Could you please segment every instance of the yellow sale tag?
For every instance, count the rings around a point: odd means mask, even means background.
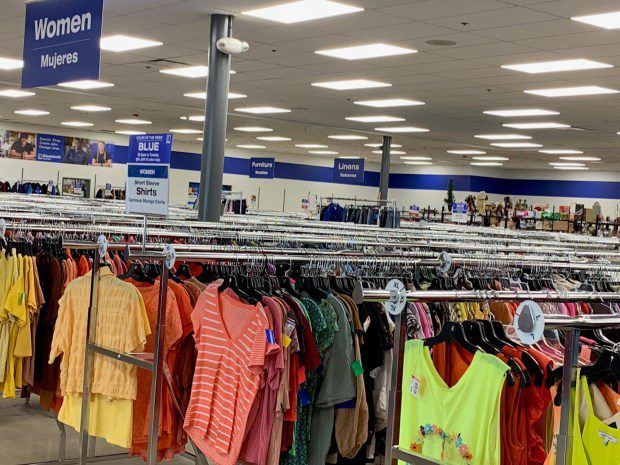
[[[289,346],[292,341],[292,339],[288,336],[285,334],[283,334],[282,337],[282,344],[284,348],[287,348]]]

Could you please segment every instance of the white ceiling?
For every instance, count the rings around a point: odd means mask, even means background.
[[[0,100],[2,120],[30,124],[58,125],[62,121],[78,119],[93,122],[98,132],[128,128],[113,121],[134,114],[154,122],[148,131],[162,131],[182,127],[201,128],[201,123],[182,122],[178,117],[203,113],[204,101],[183,97],[184,92],[205,91],[206,79],[191,79],[161,74],[158,70],[176,63],[192,65],[206,64],[211,12],[235,13],[234,35],[251,43],[250,52],[233,57],[231,91],[247,94],[249,98],[230,101],[229,145],[260,143],[269,148],[259,153],[290,153],[317,157],[293,146],[297,143],[322,143],[344,155],[361,155],[378,160],[363,143],[381,141],[373,128],[383,124],[367,124],[345,121],[345,116],[385,114],[407,118],[407,124],[431,129],[431,133],[395,137],[394,142],[402,144],[409,155],[432,155],[435,161],[468,164],[461,156],[445,154],[448,149],[482,148],[490,155],[508,155],[505,168],[545,167],[558,156],[493,148],[473,134],[500,132],[527,133],[546,148],[573,148],[603,159],[603,164],[588,164],[595,170],[620,170],[620,113],[620,94],[550,99],[522,93],[525,89],[593,84],[620,90],[620,68],[532,75],[501,69],[504,64],[572,58],[596,59],[620,67],[620,31],[605,30],[569,20],[571,16],[620,10],[620,2],[608,0],[570,0],[548,1],[526,0],[346,0],[350,4],[365,8],[365,12],[289,25],[284,25],[241,15],[241,11],[283,2],[275,0],[105,0],[104,35],[120,33],[162,41],[165,45],[130,53],[102,52],[101,79],[115,83],[114,88],[83,92],[57,88],[36,89],[37,97]],[[484,110],[531,107],[560,111],[561,115],[543,118],[585,129],[516,131],[502,128],[503,118],[483,115]],[[2,0],[0,27],[1,56],[20,58],[23,44],[24,0]],[[315,50],[380,42],[418,49],[418,54],[358,61],[348,61],[315,54]],[[389,88],[339,92],[310,86],[312,82],[360,78],[374,79],[394,84]],[[422,100],[427,105],[398,109],[375,109],[352,104],[353,100],[394,97]],[[231,129],[242,124],[274,127],[273,135],[292,137],[292,142],[265,143],[254,138],[262,134],[242,134]],[[263,119],[234,113],[235,106],[279,105],[293,112]],[[69,109],[77,104],[105,104],[114,111],[87,115]],[[344,131],[368,133],[370,140],[343,142],[326,138]],[[33,107],[51,111],[51,115],[37,118],[14,115],[13,110]],[[0,71],[0,84],[19,86],[20,71]],[[450,48],[425,44],[432,39],[447,39],[458,43]],[[186,141],[194,140],[196,136],[176,135]]]

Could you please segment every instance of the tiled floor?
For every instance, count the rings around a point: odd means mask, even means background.
[[[33,398],[28,405],[21,399],[8,400],[0,398],[0,465],[24,465],[38,462],[58,459],[59,429],[53,416],[39,408],[37,399]],[[78,433],[70,427],[67,427],[67,458],[77,458],[78,444]],[[96,455],[121,453],[125,450],[106,444],[104,440],[98,439],[96,445]],[[104,464],[115,465],[123,465],[128,464],[139,465],[143,463],[139,458],[100,462]],[[179,457],[173,461],[165,463],[172,465],[192,465],[194,461]]]

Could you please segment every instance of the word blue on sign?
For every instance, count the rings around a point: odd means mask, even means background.
[[[338,183],[353,184],[364,184],[365,160],[363,159],[348,159],[338,158],[334,160],[334,172],[333,180]]]
[[[24,64],[22,75],[22,88],[28,88],[46,86],[72,81],[90,79],[99,80],[100,70],[100,46],[103,12],[103,0],[40,0],[26,3],[26,9],[23,58]]]
[[[145,135],[135,135],[130,137],[127,163],[170,164],[172,148],[172,134],[147,134]]]
[[[249,177],[254,178],[273,179],[275,175],[275,158],[250,158],[250,170]]]

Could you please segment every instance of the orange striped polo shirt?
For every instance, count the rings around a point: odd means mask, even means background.
[[[211,285],[206,288],[199,297],[192,317],[198,354],[195,369],[191,397],[184,425],[186,431],[200,449],[217,465],[236,465],[241,448],[249,413],[262,380],[265,355],[267,348],[266,332],[269,323],[261,303],[255,306],[244,304],[233,297],[222,293],[218,294],[218,285]]]

